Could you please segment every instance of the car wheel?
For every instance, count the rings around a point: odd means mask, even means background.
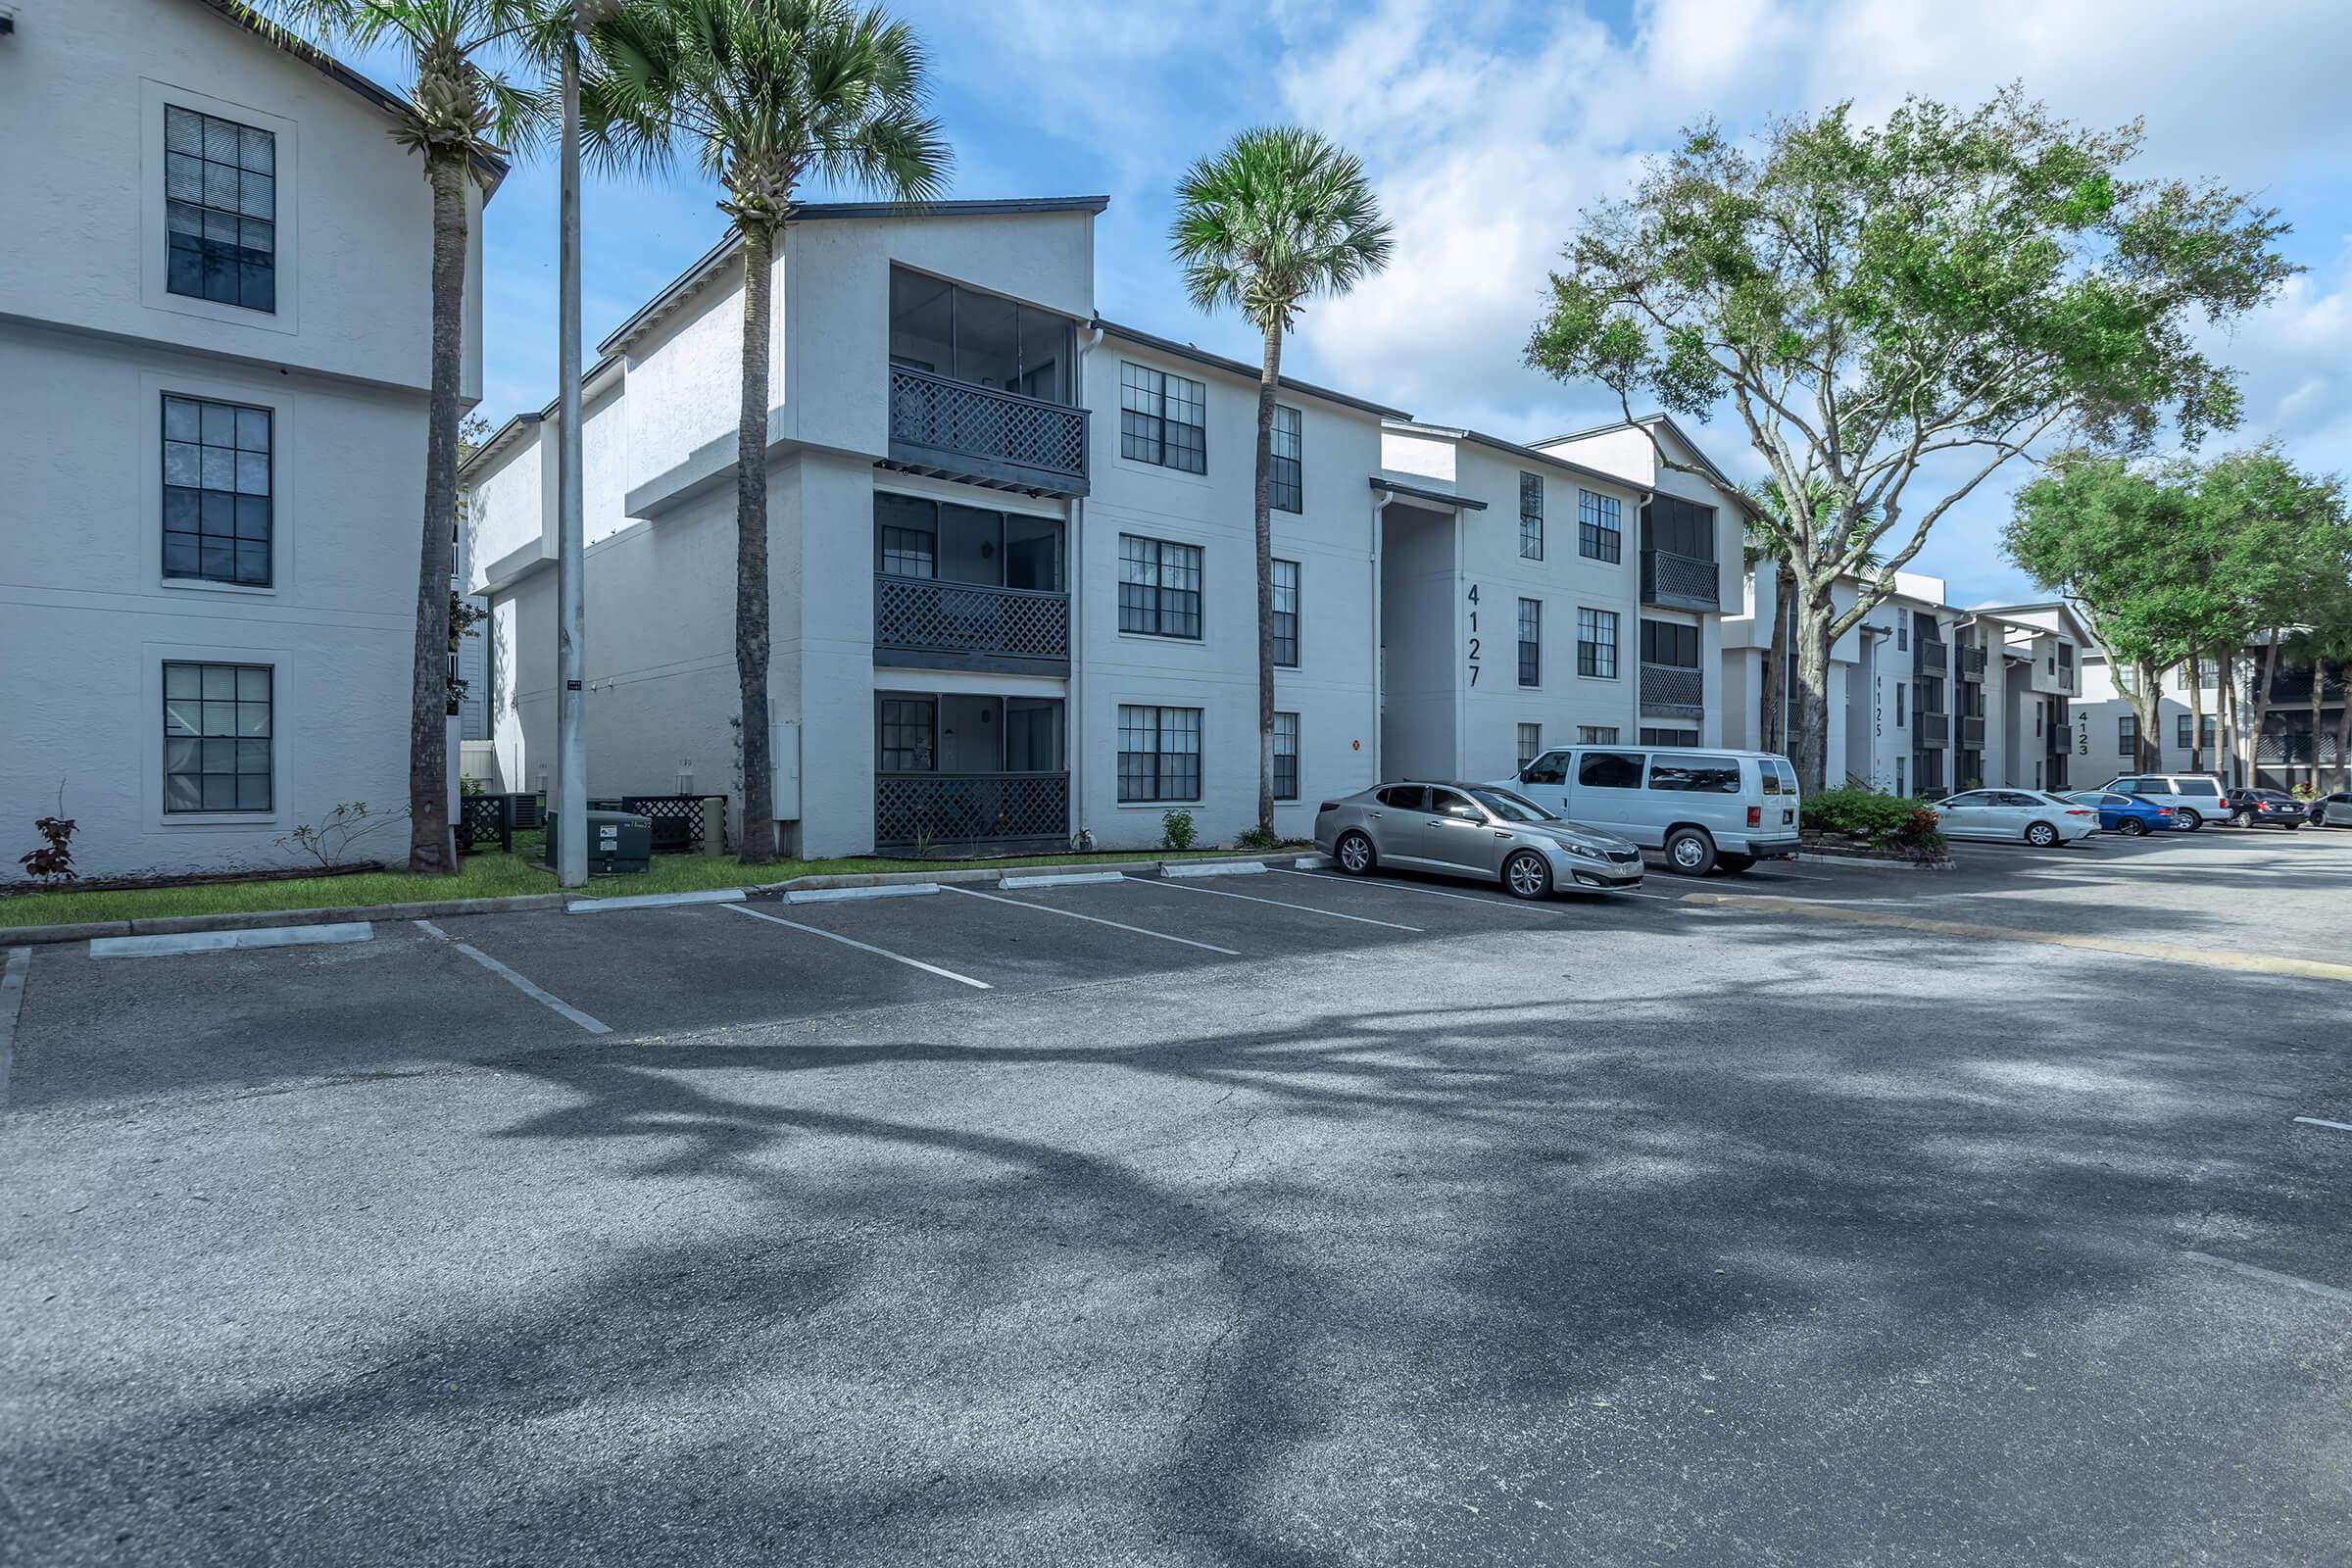
[[[1524,850],[1511,856],[1502,868],[1502,884],[1512,896],[1524,900],[1541,900],[1551,892],[1552,879],[1548,866],[1539,853]]]
[[[1687,875],[1703,876],[1712,871],[1718,862],[1718,855],[1710,836],[1700,829],[1685,827],[1668,836],[1664,847],[1667,858],[1675,870]]]
[[[2143,821],[2135,817],[2124,817],[2119,822],[2117,829],[2119,834],[2132,837],[2144,836],[2149,830]]]
[[[2034,847],[2045,849],[2055,846],[2059,841],[2059,834],[2056,828],[2047,822],[2036,821],[2029,826],[2025,834],[2026,843]]]
[[[1733,874],[1742,874],[1751,870],[1757,862],[1753,856],[1726,853],[1721,853],[1718,857],[1718,867],[1725,872]]]
[[[2255,825],[2255,819],[2253,813],[2249,811],[2240,811],[2231,818],[2233,824],[2239,828],[2250,829]]]
[[[2181,830],[2192,832],[2199,830],[2204,824],[2204,818],[2193,808],[2180,808],[2177,812],[2179,823]]]
[[[1335,846],[1335,860],[1342,870],[1353,875],[1367,875],[1376,865],[1376,854],[1370,838],[1362,832],[1351,830],[1342,835]]]

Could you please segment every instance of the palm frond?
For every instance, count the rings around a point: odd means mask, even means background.
[[[1202,310],[1231,306],[1262,329],[1289,328],[1305,300],[1347,292],[1385,266],[1393,250],[1393,235],[1359,159],[1315,132],[1297,126],[1268,126],[1243,131],[1224,150],[1196,162],[1177,182],[1178,211],[1170,229],[1171,250],[1183,268],[1188,295]]]

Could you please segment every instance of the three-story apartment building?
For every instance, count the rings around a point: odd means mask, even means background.
[[[0,818],[29,846],[31,819],[57,811],[75,820],[74,860],[84,876],[237,868],[300,860],[291,830],[352,801],[394,818],[407,797],[408,728],[428,389],[430,197],[416,160],[389,136],[396,100],[328,57],[268,36],[221,0],[80,0],[24,11],[0,42],[0,118],[9,235],[0,252],[0,658],[11,695],[0,715]],[[467,289],[465,386],[477,395],[479,286]],[[494,189],[504,167],[485,162],[472,202]]]
[[[1226,837],[1254,819],[1258,750],[1254,515],[1256,367],[1103,319],[1093,297],[1093,224],[1103,198],[803,206],[779,252],[770,443],[771,735],[784,844],[797,855],[1159,841],[1167,810],[1192,810],[1204,837]],[[1721,731],[1699,673],[1721,593],[1658,599],[1658,615],[1690,635],[1644,633],[1642,538],[1648,477],[1408,417],[1376,402],[1285,377],[1273,431],[1277,829],[1303,837],[1321,801],[1397,774],[1500,775],[1542,744],[1671,725],[1713,741]],[[742,261],[722,244],[603,343],[584,408],[590,791],[736,795],[733,464]],[[554,409],[503,427],[466,468],[471,583],[492,601],[492,731],[502,783],[542,788],[553,753]],[[1736,562],[1711,532],[1690,554]]]

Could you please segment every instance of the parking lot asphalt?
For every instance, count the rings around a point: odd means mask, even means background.
[[[2332,1560],[2352,1525],[2351,986],[1975,935],[1853,926],[1794,906],[1908,910],[1988,930],[2075,931],[2351,961],[2352,836],[2205,834],[2037,857],[1966,848],[1959,872],[1800,865],[1528,906],[1460,883],[1295,872],[879,899],[379,923],[368,943],[94,961],[78,945],[39,951],[25,967],[0,1157],[0,1560],[12,1562],[1224,1562],[2301,1563]]]

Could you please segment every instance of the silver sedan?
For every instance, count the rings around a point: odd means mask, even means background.
[[[1516,898],[1541,900],[1559,886],[1611,891],[1640,888],[1644,870],[1641,850],[1631,842],[1560,818],[1514,792],[1490,785],[1459,783],[1392,783],[1321,805],[1316,821],[1315,841],[1345,872],[1363,876],[1384,865],[1494,880]]]

